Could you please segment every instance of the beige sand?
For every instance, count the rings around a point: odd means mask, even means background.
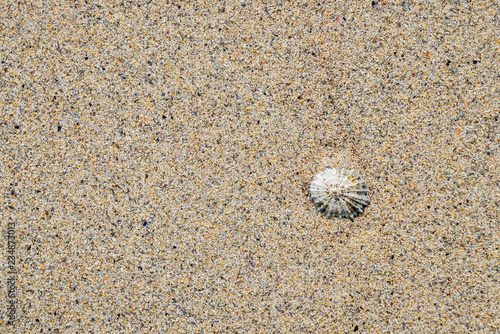
[[[2,231],[5,235],[9,223],[16,224],[16,298],[9,298],[5,283],[7,278],[7,238],[2,245],[1,333],[331,333],[335,332],[454,333],[498,333],[500,322],[499,134],[500,22],[498,2],[437,1],[367,2],[270,1],[264,2],[116,1],[114,5],[87,1],[4,1],[0,7],[0,178]],[[354,220],[329,220],[317,213],[307,193],[313,175],[333,162],[347,160],[367,181],[373,200],[364,215]],[[8,325],[8,301],[17,302],[15,325]]]

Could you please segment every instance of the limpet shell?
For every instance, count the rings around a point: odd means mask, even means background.
[[[363,178],[358,174],[352,170],[342,167],[340,168],[330,168],[316,174],[311,184],[310,188],[311,196],[321,212],[330,218],[334,217],[345,218],[353,218],[361,214],[370,202],[369,191]]]

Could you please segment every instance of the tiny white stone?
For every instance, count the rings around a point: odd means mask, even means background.
[[[327,217],[354,218],[363,212],[365,208],[370,202],[369,191],[364,180],[355,171],[342,167],[340,168],[330,168],[316,174],[311,184],[310,189],[312,198],[318,207]]]

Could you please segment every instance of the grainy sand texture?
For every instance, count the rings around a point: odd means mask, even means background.
[[[0,2],[0,178],[1,248],[0,333],[9,333],[500,333],[500,157],[500,5],[499,1],[209,1],[22,1],[4,0]],[[356,219],[328,219],[318,212],[308,193],[311,180],[320,170],[345,162],[365,179],[371,192],[371,205]]]

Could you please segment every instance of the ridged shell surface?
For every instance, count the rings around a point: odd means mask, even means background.
[[[327,217],[354,218],[363,212],[365,208],[370,202],[369,191],[363,178],[352,170],[343,167],[341,168],[333,168],[327,169],[315,175],[310,187],[311,196],[318,207]]]

